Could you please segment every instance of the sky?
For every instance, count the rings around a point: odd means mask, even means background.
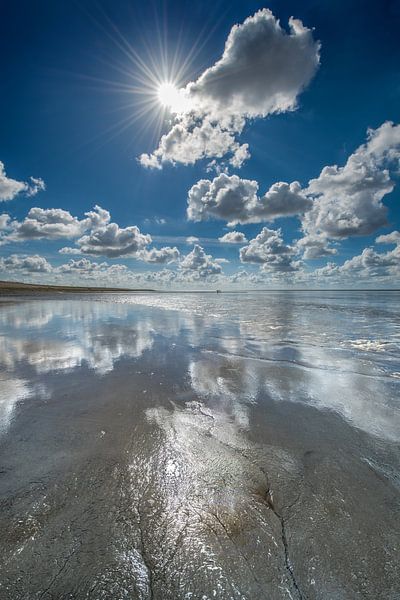
[[[320,0],[255,2],[214,0],[210,2],[109,0],[50,1],[5,0],[0,25],[0,279],[41,283],[99,285],[164,289],[387,288],[400,287],[400,208],[399,201],[400,145],[400,3],[395,0]]]

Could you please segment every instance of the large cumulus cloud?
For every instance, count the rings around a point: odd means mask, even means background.
[[[367,142],[359,147],[348,159],[343,168],[336,165],[324,167],[318,178],[311,180],[305,193],[314,200],[312,209],[306,213],[303,222],[303,227],[306,233],[323,235],[327,238],[341,239],[351,236],[369,235],[386,223],[387,209],[381,200],[394,189],[394,182],[391,176],[391,170],[398,170],[400,163],[400,126],[387,121],[376,129],[368,131]]]
[[[298,94],[309,82],[313,76],[319,63],[319,44],[314,41],[312,31],[304,26],[300,20],[289,18],[289,32],[282,28],[279,22],[269,9],[262,9],[246,19],[243,24],[233,26],[227,39],[222,57],[215,65],[205,71],[196,82],[188,85],[189,96],[194,99],[196,105],[213,114],[229,114],[256,117],[294,109],[296,105]]]
[[[212,255],[207,255],[203,248],[199,245],[195,244],[191,252],[186,255],[180,262],[180,269],[183,275],[187,280],[208,279],[212,278],[212,276],[220,275],[222,272],[222,268],[218,259],[213,259]]]
[[[222,173],[212,180],[202,179],[195,184],[188,192],[188,203],[187,214],[190,221],[202,221],[212,219],[218,219],[225,220],[229,225],[266,222],[271,221],[279,217],[296,215],[310,209],[313,201],[305,196],[298,182],[287,183],[283,182],[274,183],[262,197],[258,195],[259,184],[253,180],[243,179],[235,175],[230,176]]]
[[[282,237],[281,229],[275,230],[264,227],[258,235],[250,241],[248,245],[240,249],[240,260],[244,263],[255,263],[261,265],[264,271],[281,272],[290,272],[298,270],[299,266],[299,262],[294,260],[295,250],[292,246],[285,243]]]
[[[247,119],[296,109],[298,96],[314,75],[319,63],[319,43],[313,39],[312,31],[304,26],[301,21],[290,18],[288,31],[283,28],[269,9],[262,9],[246,19],[242,24],[234,26],[229,33],[222,56],[213,66],[205,70],[196,82],[191,82],[179,92],[185,100],[186,110],[175,116],[175,122],[170,131],[161,138],[158,148],[152,154],[142,154],[139,161],[146,167],[160,168],[164,162],[190,164],[202,158],[230,156],[230,163],[238,168],[249,155],[247,145],[239,143],[236,138],[242,131]]]
[[[115,257],[126,256],[134,256],[152,242],[151,236],[141,233],[137,226],[133,226],[122,228],[116,223],[109,223],[108,225],[94,230],[88,234],[83,236],[77,241],[80,251],[85,254],[97,256]]]

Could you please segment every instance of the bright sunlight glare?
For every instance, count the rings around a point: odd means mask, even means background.
[[[183,90],[177,88],[173,83],[169,82],[164,82],[159,85],[158,90],[158,99],[161,105],[166,108],[170,109],[172,112],[177,113],[184,112],[188,107],[188,101],[185,95]]]

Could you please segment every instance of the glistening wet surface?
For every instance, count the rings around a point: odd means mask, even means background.
[[[0,597],[5,600],[64,599],[212,600],[311,599],[400,599],[399,441],[400,437],[400,294],[393,292],[364,292],[278,293],[239,294],[130,294],[45,297],[0,303],[0,495]]]

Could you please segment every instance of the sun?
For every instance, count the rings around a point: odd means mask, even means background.
[[[159,103],[165,108],[169,109],[172,113],[180,113],[185,112],[188,108],[188,100],[185,93],[184,89],[179,89],[174,83],[170,82],[163,82],[158,86],[157,95]]]

